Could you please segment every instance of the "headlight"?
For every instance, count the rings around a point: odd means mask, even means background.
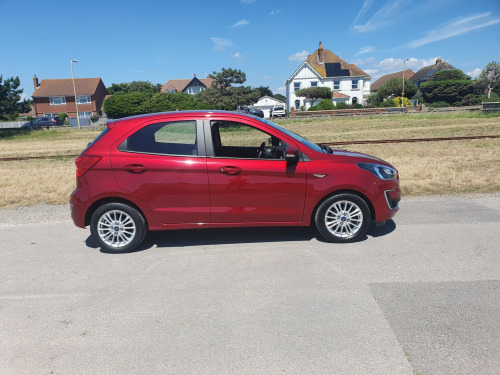
[[[372,173],[379,178],[383,180],[391,180],[396,178],[397,176],[397,171],[393,168],[386,166],[377,164],[365,163],[357,163],[357,166]]]

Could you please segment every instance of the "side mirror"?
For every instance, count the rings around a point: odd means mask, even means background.
[[[300,160],[300,151],[296,148],[288,146],[286,150],[286,154],[285,158],[287,162],[295,162]]]

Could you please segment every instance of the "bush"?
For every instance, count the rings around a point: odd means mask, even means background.
[[[317,111],[317,109],[318,111],[317,106],[312,106],[307,110],[310,111]]]
[[[394,107],[396,106],[394,100],[392,99],[388,99],[386,100],[380,104],[380,107]]]
[[[331,100],[327,99],[322,99],[317,105],[317,110],[331,110],[335,109],[335,105],[333,104]]]
[[[64,123],[62,124],[67,124],[66,118],[67,120],[68,114],[66,113],[59,113],[58,116],[61,120]]]
[[[344,102],[340,102],[336,104],[336,109],[340,110],[343,109],[347,109],[350,107]]]
[[[396,107],[401,107],[401,97],[397,97],[393,99]],[[412,104],[410,100],[408,98],[404,97],[403,101],[403,105],[406,106],[412,106]]]
[[[356,103],[352,105],[352,108],[357,109],[361,109],[365,107],[363,105],[359,103]]]
[[[452,106],[448,103],[444,101],[437,101],[439,102],[430,103],[426,103],[427,106],[433,108],[439,108],[448,107]]]

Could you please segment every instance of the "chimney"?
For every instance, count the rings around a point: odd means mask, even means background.
[[[442,58],[440,57],[438,57],[436,61],[436,65],[443,62]]]
[[[194,78],[196,78],[196,72],[194,75]]]
[[[320,40],[319,45],[318,52],[317,56],[318,64],[324,64],[324,53],[322,43]]]
[[[39,82],[37,77],[36,76],[35,74],[33,78],[34,89],[36,90],[39,86]]]

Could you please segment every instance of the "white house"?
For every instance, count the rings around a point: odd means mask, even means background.
[[[250,107],[262,110],[264,113],[264,117],[269,118],[270,116],[270,112],[273,108],[276,105],[280,105],[285,106],[286,103],[280,100],[266,95],[260,98],[257,103],[254,104]]]
[[[331,89],[333,93],[332,102],[336,104],[343,101],[347,104],[353,104],[358,103],[365,104],[365,97],[370,94],[370,76],[362,70],[353,64],[349,64],[327,49],[323,49],[322,43],[320,41],[319,48],[304,61],[285,83],[286,89],[287,106],[288,110],[302,108],[307,109],[313,105],[309,100],[303,97],[296,97],[295,92],[301,89],[312,87],[327,87]]]

